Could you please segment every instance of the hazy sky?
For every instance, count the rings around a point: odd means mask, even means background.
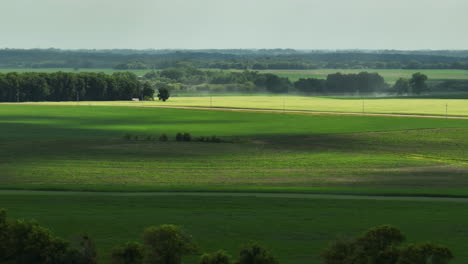
[[[0,27],[0,48],[104,48],[132,48],[136,49],[151,48],[186,48],[190,49],[211,48],[282,48],[317,49],[468,49],[468,0],[166,0],[2,0],[1,4]]]

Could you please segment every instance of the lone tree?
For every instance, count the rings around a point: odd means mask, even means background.
[[[426,75],[420,73],[417,73],[413,74],[411,79],[410,80],[410,85],[412,89],[413,93],[418,94],[418,96],[422,92],[427,89],[427,85],[426,82],[428,78]]]
[[[237,262],[239,264],[277,264],[279,263],[277,259],[267,250],[261,246],[257,244],[252,244],[244,247],[240,252],[239,259]]]
[[[409,81],[407,79],[399,78],[396,82],[393,87],[393,90],[399,95],[411,94],[411,89]]]
[[[169,90],[166,88],[159,88],[158,91],[158,95],[157,95],[160,101],[161,99],[164,103],[168,98],[169,100],[170,95]]]
[[[451,251],[446,247],[427,243],[410,245],[405,247],[399,247],[405,239],[403,233],[395,227],[385,225],[372,228],[357,238],[352,240],[342,240],[336,241],[323,251],[322,258],[324,264],[447,264],[453,257]]]
[[[173,225],[160,225],[162,226],[155,227],[155,226],[146,228],[143,235],[145,251],[145,263],[150,264],[181,264],[183,255],[193,254],[197,252],[197,246],[192,240],[192,238],[185,233],[183,231],[179,226]]]

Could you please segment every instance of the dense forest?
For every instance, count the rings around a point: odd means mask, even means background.
[[[15,49],[1,49],[0,54],[0,68],[104,68],[127,69],[163,69],[175,67],[182,65],[189,65],[199,68],[260,70],[265,69],[315,69],[320,68],[343,69],[468,69],[468,51],[406,51],[386,50],[378,51],[356,50],[330,51],[280,49],[268,50],[78,50],[36,49],[27,50]]]
[[[78,101],[82,100],[91,101],[116,100],[129,100],[133,98],[148,99],[152,99],[154,91],[149,84],[138,80],[136,75],[132,73],[115,73],[111,75],[100,73],[66,73],[62,72],[50,73],[13,73],[0,74],[0,101],[5,102],[44,101]]]

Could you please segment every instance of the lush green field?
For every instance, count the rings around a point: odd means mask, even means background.
[[[283,77],[288,77],[291,81],[295,81],[301,78],[314,78],[325,79],[329,73],[330,74],[338,72],[347,73],[358,73],[363,71],[374,72],[378,72],[387,82],[392,83],[401,78],[410,78],[413,73],[418,72],[426,74],[431,79],[468,79],[468,71],[464,70],[437,70],[415,69],[410,70],[400,69],[315,69],[313,70],[257,70],[262,73],[273,73]],[[0,72],[14,72],[12,71],[21,72],[49,72],[64,71],[75,72],[75,69],[51,68],[34,68],[12,69],[1,68]],[[105,69],[80,69],[77,71],[96,72],[102,72],[110,74],[114,72],[118,72],[123,70]],[[142,76],[146,73],[152,70],[130,70],[139,76]],[[216,69],[206,69],[209,70],[218,70]],[[228,70],[231,71],[239,71],[237,70]]]
[[[468,195],[468,176],[467,158],[468,140],[468,120],[388,117],[316,115],[237,112],[129,107],[0,105],[0,154],[1,188],[88,190],[204,190],[329,192],[340,193]],[[176,132],[190,132],[193,137],[218,135],[234,143],[173,142]],[[172,138],[170,142],[150,142],[143,139],[148,135],[157,136],[165,132]],[[140,136],[138,141],[125,141],[122,136],[127,133]]]
[[[82,232],[89,232],[98,244],[101,263],[107,263],[110,248],[126,241],[139,239],[143,227],[167,223],[183,225],[200,244],[203,251],[212,251],[222,248],[235,255],[242,244],[250,240],[259,241],[272,249],[284,264],[318,263],[320,250],[331,240],[341,237],[353,236],[375,225],[394,224],[408,235],[410,242],[431,241],[449,246],[457,257],[453,264],[465,263],[468,259],[464,245],[468,244],[466,223],[468,219],[466,200],[423,199],[402,197],[371,199],[364,197],[315,197],[303,193],[375,195],[468,196],[468,120],[432,118],[264,113],[136,107],[79,105],[70,102],[66,105],[0,104],[0,189],[65,190],[69,192],[0,191],[0,208],[7,208],[12,217],[34,218],[61,236],[71,239]],[[231,143],[174,142],[176,132],[190,132],[194,137],[218,135]],[[148,135],[158,137],[162,132],[170,135],[170,142],[146,141]],[[122,138],[127,133],[140,136],[138,140],[127,141]],[[145,193],[140,191],[173,191],[169,193]],[[69,190],[106,191],[102,192],[73,192]],[[187,263],[196,263],[196,257],[189,257]],[[190,194],[175,191],[197,191]],[[265,193],[254,195],[246,192]]]
[[[254,95],[248,96],[202,96],[172,97],[167,102],[155,101],[151,101],[133,102],[129,101],[113,102],[62,102],[54,103],[50,102],[37,104],[60,105],[107,105],[130,106],[191,106],[204,107],[235,108],[293,110],[319,111],[332,112],[371,113],[402,114],[443,115],[445,115],[447,110],[448,115],[459,116],[468,116],[468,99],[413,99],[415,98],[402,99],[368,98],[360,99],[356,97],[346,98],[320,97],[292,96],[266,95]]]
[[[8,208],[11,216],[37,219],[40,223],[48,227],[61,236],[72,239],[83,232],[87,232],[95,239],[99,249],[99,256],[102,261],[108,259],[109,249],[128,240],[138,240],[144,227],[151,225],[170,223],[182,225],[201,246],[202,251],[213,251],[222,248],[235,256],[242,244],[250,240],[259,241],[272,250],[283,264],[319,263],[319,252],[333,239],[354,236],[375,225],[392,224],[400,228],[407,236],[410,242],[420,242],[431,241],[449,246],[454,252],[455,256],[454,264],[466,263],[468,259],[466,248],[468,241],[468,211],[466,202],[391,200],[376,200],[312,198],[292,198],[185,195],[133,194],[72,193],[0,192],[0,207]],[[188,263],[196,263],[196,257],[186,259]]]

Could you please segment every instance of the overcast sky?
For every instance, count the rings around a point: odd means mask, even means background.
[[[152,48],[156,49],[249,48],[341,49],[468,49],[468,0],[166,0],[5,0],[1,2],[0,27],[0,48],[47,48],[51,47],[71,49],[84,48],[126,48],[139,49]]]

